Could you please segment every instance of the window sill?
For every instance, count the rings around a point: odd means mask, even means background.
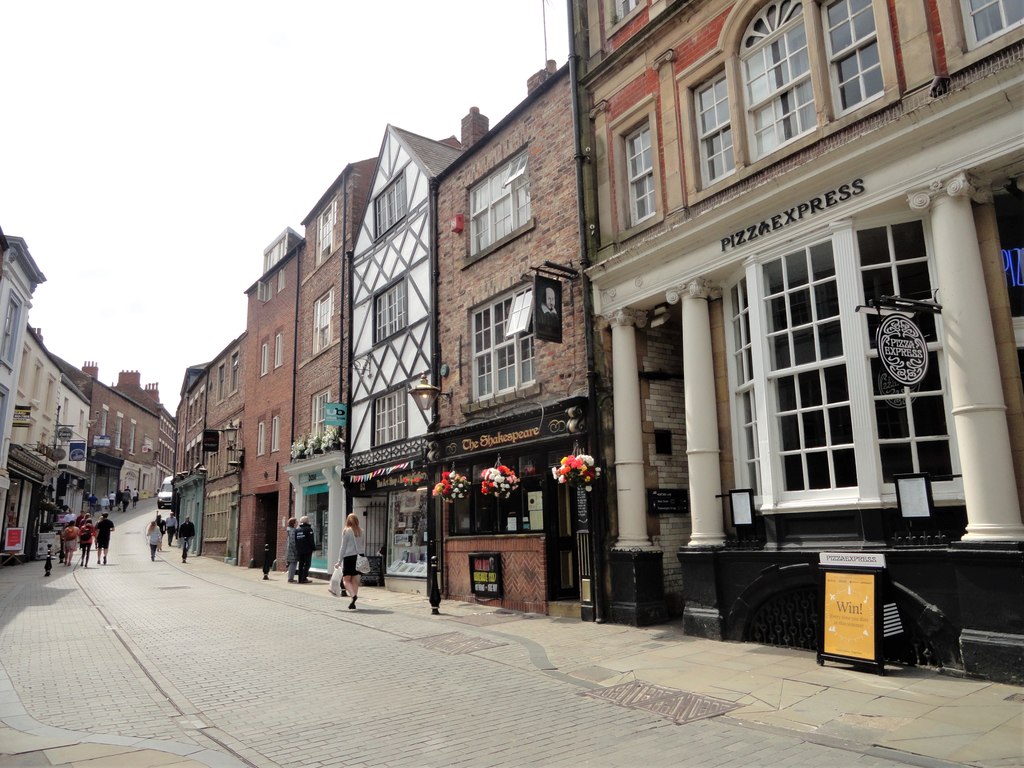
[[[540,384],[535,383],[522,388],[490,398],[469,403],[462,405],[462,411],[464,415],[470,415],[491,409],[505,404],[538,396],[541,392]]]
[[[463,263],[462,268],[466,268],[496,251],[528,232],[535,228],[536,222],[534,217],[530,217],[530,219],[523,225],[502,238],[496,241],[484,249],[467,257]]]

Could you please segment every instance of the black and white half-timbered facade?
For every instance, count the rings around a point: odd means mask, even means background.
[[[433,366],[434,333],[432,233],[430,182],[461,153],[456,139],[440,143],[388,125],[383,141],[367,206],[352,253],[351,296],[350,459],[347,476],[354,511],[365,525],[367,555],[381,555],[381,567],[390,589],[423,592],[427,573],[427,524],[428,494],[423,460],[430,417],[413,404],[408,387]]]

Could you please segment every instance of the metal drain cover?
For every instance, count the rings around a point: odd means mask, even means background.
[[[724,700],[660,686],[640,681],[626,683],[601,689],[582,692],[581,695],[602,699],[626,707],[648,711],[680,724],[717,716],[738,708],[738,704]]]
[[[430,649],[436,650],[449,655],[467,654],[500,646],[504,644],[455,632],[413,639],[411,641]]]

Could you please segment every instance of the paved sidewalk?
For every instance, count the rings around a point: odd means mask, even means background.
[[[682,722],[720,712],[715,719],[762,729],[767,734],[783,734],[887,761],[922,766],[968,765],[1001,768],[1024,765],[1024,689],[949,676],[928,669],[891,667],[884,677],[831,664],[819,668],[812,653],[697,639],[683,635],[674,624],[637,628],[510,612],[479,604],[444,601],[440,616],[432,617],[425,597],[366,587],[360,591],[359,608],[345,617],[370,628],[391,632],[403,621],[436,621],[438,642],[467,636],[491,641],[499,650],[489,650],[484,642],[474,654],[506,663],[497,651],[512,644],[524,649],[522,665],[580,688],[581,693]],[[0,766],[118,766],[227,767],[252,765],[243,748],[202,725],[202,711],[190,715],[196,722],[178,733],[195,734],[192,744],[155,731],[153,738],[131,738],[51,727],[30,717],[0,659]],[[164,563],[188,576],[273,601],[301,601],[317,609],[334,611],[343,604],[327,592],[326,583],[288,584],[280,572],[263,581],[262,571],[234,568],[206,558],[192,558],[185,567],[166,552]],[[0,570],[0,616],[17,601],[18,587],[41,578],[43,564],[39,562]],[[173,681],[154,680],[160,690],[173,690]]]

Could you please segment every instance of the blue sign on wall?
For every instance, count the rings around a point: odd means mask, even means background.
[[[326,403],[324,406],[324,423],[328,426],[347,426],[348,412],[348,405],[340,403]]]

